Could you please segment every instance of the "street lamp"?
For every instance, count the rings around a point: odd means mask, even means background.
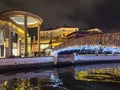
[[[50,49],[52,49],[52,33],[50,33],[50,43],[49,41],[50,45]]]

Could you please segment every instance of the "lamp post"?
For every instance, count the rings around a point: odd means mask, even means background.
[[[49,41],[50,45],[50,49],[52,49],[52,33],[50,33],[50,43]]]
[[[51,54],[52,50],[52,33],[50,33],[50,40],[49,45],[50,43],[50,47],[49,50],[50,48],[49,56]]]

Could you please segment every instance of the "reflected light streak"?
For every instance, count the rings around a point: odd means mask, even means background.
[[[108,67],[104,68],[98,68],[100,69],[94,68],[90,70],[80,71],[76,71],[75,73],[75,77],[77,80],[90,81],[106,82],[115,82],[120,83],[120,67],[109,68]]]

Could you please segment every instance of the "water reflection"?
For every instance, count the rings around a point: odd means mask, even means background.
[[[54,88],[63,88],[63,90],[64,90],[64,87],[60,86],[63,84],[62,80],[59,79],[58,74],[56,70],[57,69],[52,69],[54,70],[41,70],[32,72],[28,72],[12,74],[6,73],[8,74],[1,74],[0,77],[0,90],[52,90],[50,89],[55,90],[53,89],[57,90]]]
[[[111,64],[105,64],[83,65],[67,67],[59,68],[55,68],[36,70],[32,71],[20,72],[12,72],[8,73],[0,74],[0,90],[120,90],[120,64],[118,63],[115,63]]]
[[[75,76],[75,78],[78,80],[91,81],[95,81],[99,82],[97,81],[102,82],[115,82],[120,83],[120,66],[116,65],[117,64],[112,64],[108,66],[106,63],[106,65],[104,64],[105,65],[101,65],[95,66],[93,67],[92,65],[87,68],[84,70],[79,70],[79,67],[76,67]]]

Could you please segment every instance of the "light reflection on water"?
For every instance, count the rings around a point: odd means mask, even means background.
[[[120,83],[120,66],[119,66],[115,64],[112,65],[112,64],[108,66],[107,64],[105,65],[106,64],[98,66],[90,67],[89,65],[89,68],[84,70],[79,70],[79,68],[77,69],[76,67],[75,76],[77,80],[91,81],[104,82],[113,82]]]
[[[49,88],[54,90],[54,89],[56,90],[58,88],[62,88],[62,90],[67,90],[67,89],[61,86],[59,86],[63,84],[61,80],[58,78],[58,74],[56,73],[56,69],[52,69],[54,70],[41,70],[30,72],[17,73],[13,74],[5,74],[1,75],[0,90],[48,90]]]
[[[0,75],[0,90],[120,90],[120,64],[118,63],[114,63],[110,64],[105,64],[83,65],[67,67],[59,68],[53,68],[36,70],[32,71],[16,72],[12,72],[1,74]]]

